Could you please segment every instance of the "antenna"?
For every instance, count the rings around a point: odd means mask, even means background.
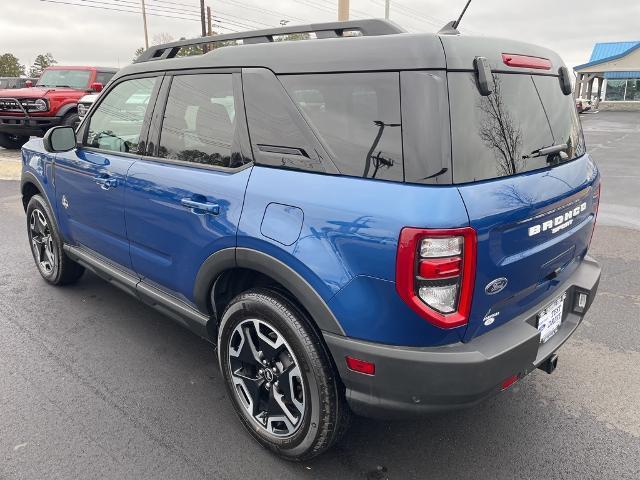
[[[472,0],[468,0],[465,5],[457,20],[448,23],[438,31],[439,34],[450,35],[458,35],[461,33],[457,29],[468,7]]]
[[[460,15],[453,25],[452,24],[453,28],[457,29],[468,7],[471,2],[471,0],[468,0]]]

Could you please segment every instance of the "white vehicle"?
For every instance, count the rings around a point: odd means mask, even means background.
[[[93,94],[88,94],[82,97],[78,102],[77,110],[81,121],[89,110],[91,106],[99,96],[99,93],[91,93]]]

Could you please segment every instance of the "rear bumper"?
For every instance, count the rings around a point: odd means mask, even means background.
[[[0,118],[0,133],[5,133],[13,135],[32,136],[43,136],[49,128],[59,125],[61,121],[61,117],[54,116],[52,117],[32,116],[28,117],[22,116],[16,116],[2,115]]]
[[[347,399],[354,413],[367,416],[391,418],[409,416],[469,407],[501,391],[501,382],[514,375],[525,376],[551,356],[573,333],[590,307],[598,287],[601,269],[596,261],[587,256],[573,274],[556,292],[567,291],[562,324],[557,333],[546,343],[541,345],[536,324],[537,313],[553,299],[549,297],[541,304],[509,322],[466,343],[459,343],[438,347],[398,347],[362,341],[331,334],[324,335],[346,388]],[[348,370],[344,359],[347,355],[375,363],[375,375],[369,376]],[[578,292],[588,293],[588,301],[582,313],[573,312],[574,299]]]

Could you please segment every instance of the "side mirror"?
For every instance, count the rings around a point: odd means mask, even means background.
[[[101,92],[103,88],[103,84],[98,82],[95,82],[90,85],[90,90],[95,92],[97,93]]]
[[[44,135],[43,142],[45,150],[50,153],[56,153],[69,151],[75,149],[77,144],[75,130],[69,126],[57,126],[48,130]]]
[[[26,88],[32,88],[33,86],[33,82],[30,80],[26,80],[25,84]]]

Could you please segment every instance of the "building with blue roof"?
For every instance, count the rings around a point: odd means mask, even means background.
[[[574,96],[590,99],[594,96],[594,84],[597,79],[597,92],[595,96],[604,102],[600,102],[600,108],[621,109],[640,109],[640,41],[613,42],[595,43],[589,62],[573,67],[577,75]]]

